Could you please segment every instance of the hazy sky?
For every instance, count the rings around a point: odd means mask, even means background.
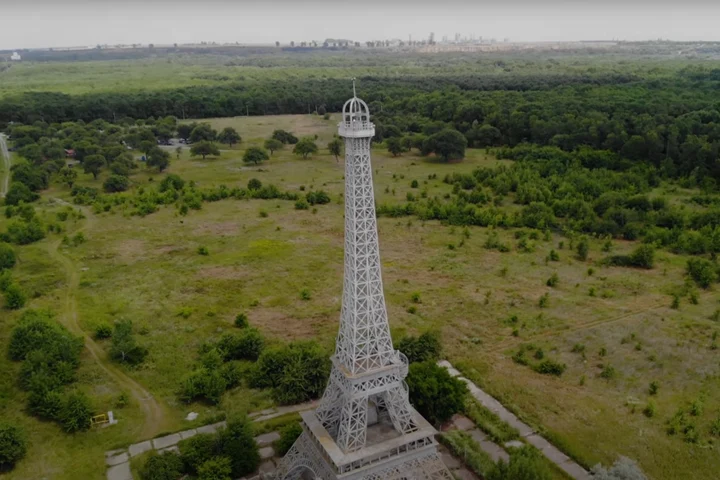
[[[499,39],[507,37],[514,41],[532,41],[617,39],[638,40],[663,38],[675,40],[720,40],[720,2],[709,0],[668,1],[664,0],[547,1],[543,0],[438,0],[431,2],[427,0],[268,0],[262,1],[232,0],[93,0],[0,0],[0,49],[107,44],[151,43],[160,44],[208,41],[225,42],[262,43],[345,38],[357,41],[392,38],[426,38],[432,30],[438,40],[444,35],[453,36],[455,32]]]

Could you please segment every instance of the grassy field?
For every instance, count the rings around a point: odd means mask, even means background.
[[[386,297],[394,336],[434,329],[441,331],[447,357],[469,376],[586,465],[612,462],[619,454],[635,458],[654,480],[714,479],[720,466],[717,448],[709,442],[708,425],[720,415],[719,350],[710,350],[712,333],[720,329],[709,317],[720,306],[716,291],[700,291],[697,306],[683,300],[679,309],[670,309],[671,294],[684,284],[685,257],[660,250],[653,271],[598,266],[603,241],[592,241],[588,261],[577,261],[566,238],[554,234],[547,240],[540,236],[532,253],[519,253],[513,231],[497,230],[500,239],[512,247],[509,254],[483,248],[490,229],[450,227],[409,217],[400,219],[380,218],[379,229]],[[191,159],[186,148],[168,170],[200,185],[244,186],[252,177],[290,191],[324,189],[333,201],[314,210],[295,210],[293,202],[278,200],[225,200],[207,204],[183,218],[170,206],[143,218],[114,213],[93,214],[86,208],[86,218],[66,223],[67,234],[83,228],[86,242],[74,247],[61,247],[58,235],[19,249],[20,262],[14,274],[23,286],[37,295],[28,306],[52,308],[68,322],[68,294],[76,300],[78,326],[90,335],[98,323],[130,318],[151,353],[147,362],[137,369],[119,372],[149,391],[162,407],[162,425],[155,425],[156,433],[185,427],[184,415],[199,411],[201,422],[220,412],[247,412],[267,407],[272,402],[265,393],[240,388],[228,393],[218,407],[179,404],[176,393],[181,380],[197,361],[198,346],[230,329],[236,313],[246,311],[252,324],[274,341],[313,338],[330,348],[334,341],[340,309],[343,249],[343,164],[327,154],[325,145],[335,132],[334,121],[315,116],[212,119],[213,127],[235,126],[244,143],[218,158]],[[2,355],[0,364],[4,374],[0,397],[3,415],[18,419],[30,433],[31,449],[27,458],[6,478],[103,478],[103,451],[136,440],[146,432],[141,405],[136,400],[118,411],[119,425],[72,436],[62,435],[56,425],[37,421],[21,413],[24,395],[11,384],[18,366]],[[452,188],[440,180],[447,174],[502,163],[483,151],[471,150],[463,163],[443,164],[409,154],[394,158],[377,149],[373,158],[377,202],[404,202],[408,192],[442,195]],[[241,155],[246,146],[261,143],[276,127],[291,130],[298,136],[318,135],[321,152],[306,161],[296,157],[287,148],[259,167],[243,165]],[[125,387],[124,379],[106,371],[86,352],[78,386],[95,396],[98,411],[110,410]],[[545,376],[511,360],[523,343],[541,349],[546,356],[568,365],[562,377]],[[701,399],[704,412],[689,419],[701,434],[699,443],[685,443],[682,433],[668,437],[665,424],[678,410]],[[42,210],[47,219],[64,207],[51,199],[70,199],[68,189],[57,184],[43,195]],[[644,415],[650,381],[658,381],[657,412],[651,419]],[[18,315],[3,312],[0,347],[5,350],[10,328]],[[158,182],[158,174],[142,172],[132,176],[137,188]],[[614,241],[613,252],[624,253],[634,249],[633,243]],[[82,174],[78,183],[99,186],[103,180]],[[545,264],[550,249],[558,251],[561,260]],[[414,292],[421,297],[415,313],[409,312]],[[556,288],[545,286],[553,272],[560,278]],[[549,304],[541,309],[538,298],[548,293]],[[311,300],[301,300],[300,290],[309,289]],[[200,245],[208,248],[209,256],[197,255]],[[615,375],[599,375],[610,364]],[[410,188],[411,180],[418,180],[420,189]],[[515,208],[507,197],[503,209]],[[98,342],[101,353],[110,347]],[[0,231],[8,220],[0,217]]]

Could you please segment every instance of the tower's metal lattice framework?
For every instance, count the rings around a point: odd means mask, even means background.
[[[435,430],[409,403],[407,386],[404,380],[408,371],[408,360],[402,353],[393,349],[383,291],[369,144],[375,132],[366,103],[354,95],[343,107],[342,120],[339,124],[339,135],[345,139],[345,236],[344,279],[340,326],[328,385],[317,411],[302,413],[304,431],[280,464],[275,478],[279,480],[304,478],[321,479],[452,479],[451,475],[440,459],[434,438]]]

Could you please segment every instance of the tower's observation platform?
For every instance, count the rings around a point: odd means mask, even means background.
[[[375,126],[369,119],[369,112],[367,104],[360,99],[354,97],[346,102],[343,108],[342,116],[342,120],[338,125],[338,133],[341,137],[348,138],[372,138],[375,134]]]

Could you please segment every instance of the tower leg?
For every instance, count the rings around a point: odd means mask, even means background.
[[[368,401],[367,397],[363,396],[354,398],[346,399],[342,408],[337,439],[337,445],[345,452],[351,452],[363,448],[365,444],[367,428],[367,419]]]
[[[391,389],[384,393],[384,398],[386,407],[393,424],[396,430],[405,434],[415,431],[417,427],[412,417],[412,413],[409,408],[408,394],[402,386],[398,386]]]
[[[316,411],[316,415],[331,436],[337,436],[338,426],[340,419],[341,410],[340,405],[341,405],[340,398],[343,392],[338,383],[338,376],[341,375],[333,365],[328,384],[322,398],[319,406]]]

